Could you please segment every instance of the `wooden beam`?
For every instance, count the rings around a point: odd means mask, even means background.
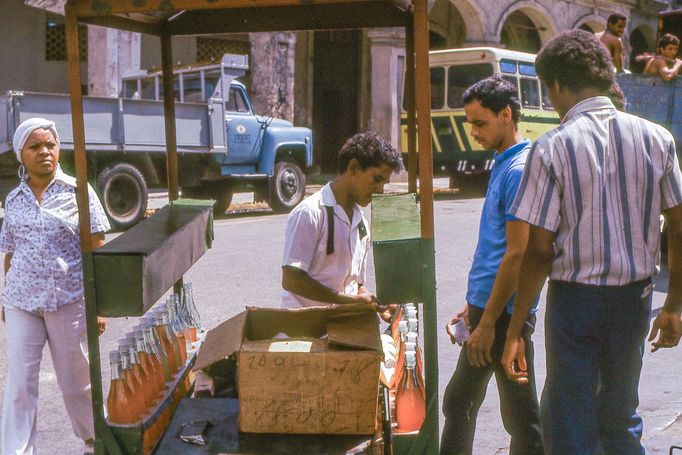
[[[316,5],[349,4],[361,9],[372,3],[379,3],[393,6],[400,9],[405,9],[406,1],[402,0],[150,0],[143,2],[134,2],[115,0],[68,0],[77,17],[97,16],[136,12],[143,13],[170,12],[168,13],[190,10],[206,9],[210,10],[240,8],[289,6],[304,5]]]
[[[130,18],[114,15],[110,16],[94,16],[78,19],[84,23],[112,28],[134,32],[142,33],[157,36],[161,36],[161,22],[155,24],[149,21],[148,19],[142,20],[142,18]]]
[[[186,35],[224,33],[234,33],[307,30],[354,29],[376,27],[404,27],[406,13],[383,2],[361,6],[344,4],[326,5],[289,6],[268,8],[243,8],[213,11],[205,10],[187,11],[176,19],[168,23],[168,30],[171,35]]]

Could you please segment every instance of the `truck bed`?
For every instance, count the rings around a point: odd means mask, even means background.
[[[84,112],[86,148],[92,151],[149,152],[165,152],[165,133],[163,101],[96,97],[85,96],[83,100]],[[60,136],[61,150],[73,150],[73,138],[71,120],[71,108],[69,95],[26,92],[9,92],[0,97],[0,154],[12,150],[11,138],[16,127],[27,118],[39,116],[55,121]],[[175,103],[178,153],[196,153],[225,152],[223,117],[223,109],[212,109],[205,103]]]

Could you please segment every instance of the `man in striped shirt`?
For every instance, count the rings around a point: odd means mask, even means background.
[[[645,454],[640,442],[643,424],[637,413],[639,376],[651,309],[652,282],[659,245],[661,211],[669,224],[669,290],[664,306],[652,328],[653,350],[677,345],[680,338],[680,313],[682,306],[682,178],[672,136],[663,128],[645,120],[616,110],[606,94],[613,80],[613,68],[607,50],[590,34],[576,29],[557,36],[542,49],[536,58],[536,69],[563,123],[539,139],[530,152],[524,174],[511,214],[530,224],[528,247],[522,261],[514,308],[502,361],[508,377],[522,383],[527,380],[521,335],[526,317],[549,274],[546,317],[547,376],[541,404],[545,447],[547,454],[592,455],[601,448],[607,455]]]

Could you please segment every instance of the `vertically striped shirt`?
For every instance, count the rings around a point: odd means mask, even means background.
[[[560,126],[544,135],[536,142],[530,152],[522,181],[511,211],[518,218],[531,224],[556,233],[555,255],[550,274],[550,279],[596,285],[621,285],[649,277],[654,273],[660,238],[660,211],[682,204],[682,175],[671,134],[663,128],[639,117],[617,111],[607,97],[593,97],[578,103],[567,113]]]

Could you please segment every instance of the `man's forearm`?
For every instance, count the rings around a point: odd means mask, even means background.
[[[340,294],[329,288],[323,285],[309,276],[305,271],[291,267],[284,267],[283,271],[282,288],[288,291],[308,299],[325,303],[339,304],[348,303],[348,298],[344,294]]]
[[[682,226],[677,223],[669,223],[668,230],[668,257],[669,281],[668,291],[664,305],[665,309],[670,311],[679,312],[682,308]]]
[[[494,326],[501,313],[502,313],[513,294],[518,280],[519,271],[523,257],[523,252],[511,252],[508,250],[504,255],[499,267],[493,286],[490,297],[487,303],[479,324],[491,327]]]
[[[507,334],[508,338],[516,338],[520,337],[525,323],[537,297],[543,286],[551,268],[552,258],[549,258],[545,255],[531,253],[527,252],[522,261],[519,274],[523,279],[519,280],[516,289],[514,308]]]

